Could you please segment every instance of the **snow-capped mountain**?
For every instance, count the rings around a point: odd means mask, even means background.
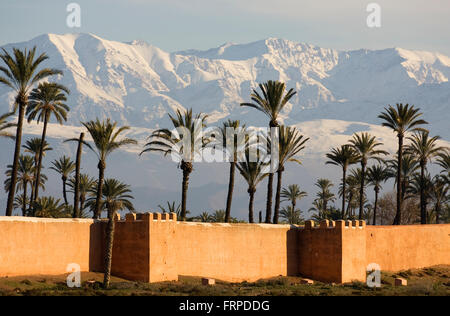
[[[450,58],[441,54],[400,49],[341,51],[272,38],[247,44],[228,43],[206,51],[192,50],[170,53],[143,42],[124,43],[106,40],[92,34],[70,34],[62,35],[46,34],[26,42],[4,45],[4,49],[37,47],[38,54],[44,52],[50,57],[42,66],[60,69],[65,74],[51,79],[66,85],[71,91],[68,101],[70,107],[69,122],[62,128],[53,122],[49,125],[48,138],[54,150],[46,156],[45,166],[63,154],[74,156],[75,147],[60,140],[77,136],[80,131],[80,121],[108,117],[133,127],[127,135],[140,141],[138,146],[113,154],[108,162],[106,174],[131,184],[138,209],[157,211],[158,204],[165,204],[166,200],[179,201],[180,173],[173,162],[151,155],[137,156],[142,149],[143,140],[154,128],[170,126],[166,115],[178,108],[193,108],[195,112],[208,113],[210,124],[228,118],[240,119],[251,125],[267,126],[268,120],[263,114],[238,104],[249,100],[250,90],[266,80],[280,80],[298,92],[292,100],[282,116],[286,124],[294,125],[311,140],[301,155],[303,166],[288,166],[282,184],[298,183],[310,195],[298,203],[302,210],[308,210],[316,192],[314,183],[318,177],[327,177],[335,182],[335,190],[341,174],[339,168],[324,164],[325,154],[330,148],[345,143],[354,132],[367,131],[377,136],[384,144],[384,149],[395,152],[396,138],[392,131],[380,126],[378,115],[386,105],[399,102],[413,104],[421,108],[433,134],[438,134],[444,139],[443,144],[449,147],[450,133],[448,127],[450,119]],[[229,169],[226,164],[206,164],[196,164],[190,183],[188,204],[192,215],[224,207]],[[247,187],[241,178],[237,177],[233,211],[234,216],[245,218],[248,200]],[[0,138],[0,167],[11,163],[12,141]],[[0,85],[0,113],[4,113],[12,105],[13,95],[6,86]],[[46,194],[60,196],[59,176],[46,168],[49,179]],[[83,162],[83,171],[96,175],[96,157],[86,151]],[[25,138],[40,136],[43,127],[33,122],[24,126]],[[254,211],[264,210],[264,182],[258,189]],[[0,191],[0,213],[3,209],[5,194]],[[0,183],[4,181],[3,170],[0,174]],[[386,190],[391,190],[391,184],[385,184]]]
[[[6,45],[2,48],[9,50],[13,47],[37,47],[38,52],[46,52],[50,58],[45,65],[64,70],[64,75],[57,80],[70,88],[71,92],[68,104],[72,107],[69,117],[69,124],[76,125],[81,121],[97,117],[110,117],[122,123],[137,127],[156,128],[166,121],[167,114],[177,108],[189,108],[210,114],[210,123],[226,117],[242,118],[250,109],[240,107],[239,103],[248,100],[251,89],[261,82],[271,79],[285,81],[288,87],[299,91],[284,114],[288,124],[320,118],[337,119],[378,123],[377,114],[388,104],[399,102],[415,104],[423,109],[435,132],[448,136],[447,123],[449,119],[450,91],[450,58],[438,53],[412,51],[396,48],[380,50],[339,51],[281,39],[271,38],[247,44],[227,44],[205,51],[192,50],[170,53],[141,41],[126,43],[106,40],[92,34],[68,34],[64,35],[46,34],[26,42]],[[267,125],[266,117],[256,112],[249,123]],[[6,87],[0,87],[0,101],[7,102],[13,98]]]

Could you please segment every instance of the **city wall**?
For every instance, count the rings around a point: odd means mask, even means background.
[[[324,221],[318,224],[308,220],[304,226],[260,224],[233,224],[178,222],[175,214],[144,213],[140,214],[128,214],[124,220],[117,219],[113,252],[112,274],[126,279],[147,282],[174,281],[181,275],[208,277],[232,282],[251,281],[278,276],[302,276],[321,281],[343,283],[355,280],[364,281],[366,276],[366,268],[369,263],[377,263],[382,270],[393,271],[424,267],[441,264],[450,264],[450,224],[398,226],[366,226],[364,221]],[[0,277],[24,275],[54,275],[67,273],[67,264],[78,263],[82,271],[102,271],[106,222],[80,219],[46,219],[15,217],[0,217]]]

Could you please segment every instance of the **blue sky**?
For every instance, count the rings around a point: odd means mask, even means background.
[[[412,49],[439,51],[450,56],[450,0],[381,0],[375,1],[353,0],[166,0],[77,0],[73,1],[57,0],[2,0],[0,6],[0,45],[12,42],[23,41],[44,33],[90,32],[111,40],[126,41],[137,39],[144,40],[167,51],[173,51],[191,48],[204,49],[218,46],[226,42],[244,43],[270,37],[278,37],[300,42],[306,42],[324,47],[343,49],[400,47]],[[366,26],[366,5],[374,1],[381,6],[381,28],[371,29]],[[81,28],[70,28],[66,26],[66,5],[76,1],[81,7]]]

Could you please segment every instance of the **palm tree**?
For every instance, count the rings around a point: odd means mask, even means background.
[[[346,175],[348,167],[358,161],[357,156],[355,151],[351,145],[343,145],[339,148],[333,148],[330,153],[327,153],[326,156],[329,160],[325,163],[343,167],[342,168],[343,175],[342,180],[342,208],[341,210],[342,216],[343,219],[345,215],[346,184]]]
[[[259,161],[255,162],[249,160],[251,160],[247,152],[245,161],[237,163],[237,167],[240,173],[246,181],[248,185],[249,200],[249,204],[248,208],[249,212],[249,223],[254,223],[253,214],[254,197],[256,190],[257,186],[269,173],[263,173],[264,164]]]
[[[7,131],[9,129],[16,126],[16,124],[8,122],[7,123],[7,119],[14,113],[5,113],[7,114],[0,115],[0,137],[4,137],[9,138],[14,140],[15,138],[13,134]]]
[[[29,97],[29,103],[26,112],[28,119],[28,123],[35,119],[39,122],[43,122],[43,126],[40,151],[38,157],[37,174],[33,200],[37,199],[39,195],[39,186],[38,186],[42,164],[43,150],[45,142],[47,127],[52,115],[54,116],[58,123],[62,125],[67,119],[67,112],[69,111],[69,107],[65,103],[67,100],[66,94],[69,94],[69,90],[65,87],[59,84],[45,82],[39,84],[37,88],[33,89]]]
[[[434,204],[434,211],[436,215],[436,224],[440,224],[440,217],[442,209],[442,206],[449,202],[450,198],[449,191],[449,182],[445,177],[440,175],[436,175],[432,180],[433,184],[431,192],[431,198]]]
[[[444,169],[440,172],[444,173],[448,173],[450,176],[450,154],[448,148],[446,151],[441,153],[438,155],[437,164]]]
[[[298,225],[303,221],[301,217],[301,212],[299,209],[295,209],[291,206],[287,206],[280,210],[280,217],[284,218],[288,223],[288,224],[297,225]]]
[[[439,136],[429,137],[429,131],[421,131],[415,133],[410,137],[408,137],[411,143],[407,146],[406,151],[416,158],[419,162],[420,168],[421,182],[425,181],[425,173],[428,161],[439,155],[439,154],[444,152],[444,147],[438,147],[436,143],[440,137]],[[425,186],[421,186],[420,199],[421,220],[421,224],[426,224],[427,220],[426,216],[425,193],[423,190]]]
[[[403,150],[403,143],[404,137],[406,132],[424,130],[418,125],[429,124],[420,118],[421,114],[419,108],[414,108],[414,106],[409,106],[409,104],[404,105],[400,103],[401,104],[396,104],[396,108],[389,105],[378,117],[383,120],[382,125],[391,129],[397,134],[398,140],[397,163],[398,168],[397,169],[397,205],[396,214],[393,225],[400,225],[401,221],[402,198],[401,187],[402,180],[401,177]]]
[[[184,222],[186,219],[186,212],[187,194],[190,174],[193,170],[193,162],[195,158],[206,145],[207,141],[201,137],[201,129],[206,126],[205,121],[207,116],[201,113],[194,115],[191,108],[183,113],[179,110],[176,111],[176,117],[169,114],[170,119],[176,131],[171,131],[168,129],[160,129],[155,131],[150,135],[148,143],[144,147],[145,149],[139,154],[141,155],[146,152],[162,152],[165,156],[171,154],[172,158],[180,162],[179,166],[183,172],[181,207],[181,217]],[[189,135],[180,135],[180,132],[184,133]]]
[[[282,181],[282,175],[285,169],[284,166],[288,161],[296,162],[301,165],[301,161],[294,157],[299,154],[299,152],[305,148],[305,143],[310,139],[305,137],[294,127],[288,127],[283,125],[279,127],[278,148],[277,189],[276,188],[275,204],[273,221],[274,225],[278,223],[279,212],[280,206],[280,200]],[[269,153],[271,153],[270,147],[272,148],[271,137],[266,137],[267,148],[269,149]]]
[[[239,137],[245,135],[245,125],[241,126],[239,120],[229,120],[224,122],[221,128],[221,132],[223,140],[222,143],[225,147],[224,150],[228,157],[230,163],[229,176],[229,181],[226,206],[225,222],[229,222],[231,217],[231,208],[234,185],[235,173],[236,165],[238,158],[238,151],[243,145],[245,137]],[[233,130],[232,139],[229,139],[230,134],[226,132],[231,130],[232,132]],[[230,142],[231,140],[231,144],[227,144]]]
[[[26,216],[27,210],[27,206],[28,196],[27,198],[28,184],[33,183],[34,179],[34,164],[33,157],[29,156],[21,155],[19,159],[19,165],[17,183],[17,191],[23,190],[23,194],[21,200],[23,204],[21,205],[22,211],[22,216]],[[12,167],[13,166],[9,165],[6,174],[7,178],[4,183],[5,185],[5,189],[8,190],[10,189],[11,176],[12,172]]]
[[[66,206],[60,202],[60,199],[55,199],[52,197],[41,197],[36,200],[34,208],[36,217],[57,218],[63,218],[71,216],[66,211]]]
[[[220,223],[226,222],[225,221],[225,216],[226,214],[225,210],[215,210],[211,216],[211,222]]]
[[[196,219],[201,222],[211,222],[213,220],[211,215],[207,212],[202,212],[198,217],[197,215]]]
[[[34,201],[35,193],[34,195],[37,176],[38,167],[37,169],[37,167],[39,163],[39,155],[41,151],[42,143],[40,138],[35,137],[28,140],[26,142],[22,147],[24,148],[24,151],[29,153],[33,155],[34,159],[34,167],[35,165],[34,171],[35,169],[34,180],[32,184],[31,184],[30,207],[31,208],[32,208]],[[42,152],[42,156],[46,156],[46,151],[54,150],[48,145],[50,144],[46,141],[45,140],[44,145]]]
[[[115,222],[114,218],[117,211],[127,209],[130,211],[134,211],[134,206],[130,200],[132,199],[130,186],[115,179],[105,179],[102,193],[103,197],[101,208],[106,210],[108,214],[108,222],[106,230],[106,240],[105,263],[105,269],[103,287],[108,289],[110,281],[112,258],[112,254],[114,238]],[[99,201],[97,197],[95,201]]]
[[[96,192],[95,188],[97,185],[97,181],[92,177],[91,177],[87,174],[80,174],[79,181],[79,208],[78,206],[79,211],[77,215],[77,217],[81,217],[81,215],[84,209],[86,199],[88,194],[94,192]],[[69,191],[73,193],[75,192],[76,184],[76,179],[72,177],[69,181],[68,185],[71,190]]]
[[[281,191],[281,197],[284,198],[283,202],[286,201],[290,201],[292,210],[296,210],[296,201],[302,199],[302,198],[307,196],[307,192],[303,191],[301,191],[299,186],[296,184],[292,184],[285,188]]]
[[[8,86],[16,93],[14,105],[15,110],[19,109],[18,120],[16,127],[16,136],[13,166],[11,180],[11,188],[8,194],[7,207],[5,212],[6,216],[11,216],[13,207],[19,160],[22,136],[22,130],[24,117],[28,101],[29,94],[32,86],[41,80],[53,75],[62,74],[62,72],[58,70],[47,68],[42,69],[38,71],[37,67],[49,57],[45,53],[35,58],[36,47],[30,50],[25,49],[22,51],[14,47],[12,57],[7,51],[3,49],[3,54],[0,54],[0,57],[3,61],[6,67],[0,66],[0,72],[4,75],[0,77],[0,82]]]
[[[87,144],[84,140],[85,133],[81,132],[79,138],[74,138],[65,140],[64,142],[69,142],[74,141],[78,143],[77,149],[76,160],[75,174],[74,185],[74,196],[73,217],[75,218],[79,217],[80,213],[79,205],[80,197],[80,178],[81,166],[82,148],[83,144]]]
[[[118,139],[121,133],[130,129],[128,126],[117,128],[117,122],[112,123],[109,118],[105,121],[98,120],[81,123],[88,131],[94,143],[95,149],[88,143],[84,144],[97,155],[99,161],[97,166],[99,171],[97,186],[97,194],[93,217],[94,219],[99,218],[101,209],[101,199],[103,194],[104,174],[106,167],[106,159],[112,152],[126,145],[137,144],[136,140],[129,138]]]
[[[320,180],[319,178],[315,184],[320,190],[317,194],[317,199],[321,201],[321,204],[323,208],[321,211],[325,213],[328,209],[328,204],[330,201],[334,201],[335,197],[335,196],[330,190],[333,185],[331,181],[330,180],[321,178]]]
[[[352,169],[346,179],[346,193],[348,190],[348,196],[345,198],[348,200],[346,213],[348,218],[354,218],[354,209],[358,208],[359,202],[360,186],[362,175],[360,167],[355,169]],[[341,185],[339,191],[340,196],[342,196],[343,190],[343,185]]]
[[[401,171],[401,175],[402,181],[401,186],[401,200],[405,200],[406,190],[409,184],[410,180],[418,169],[420,168],[418,161],[414,157],[407,153],[402,156]],[[386,161],[389,168],[389,177],[394,178],[396,184],[397,178],[398,163],[397,159]]]
[[[413,176],[406,189],[407,194],[406,199],[411,198],[419,197],[420,199],[423,195],[423,202],[421,199],[420,202],[421,206],[424,205],[425,211],[425,223],[423,223],[423,218],[422,209],[420,214],[421,224],[426,224],[428,221],[428,217],[427,208],[428,202],[432,194],[433,186],[434,185],[431,176],[427,171],[422,178],[421,173],[415,173]]]
[[[365,184],[366,172],[366,168],[367,164],[370,159],[375,159],[379,161],[382,161],[379,155],[385,155],[389,154],[385,151],[377,149],[377,147],[383,145],[382,143],[377,141],[375,136],[372,136],[368,133],[361,133],[359,134],[355,134],[350,141],[351,145],[355,151],[357,156],[357,161],[359,161],[361,165],[361,174],[359,209],[359,219],[362,220],[363,219],[364,205],[363,201],[364,197]]]
[[[70,157],[64,156],[59,158],[59,160],[54,160],[52,163],[53,166],[49,168],[59,173],[61,176],[62,181],[63,185],[63,194],[65,205],[68,206],[68,202],[67,198],[66,187],[67,179],[68,179],[75,168],[75,162],[71,161]]]
[[[270,119],[269,126],[271,129],[279,126],[278,119],[279,114],[287,104],[289,101],[296,93],[291,87],[286,93],[286,85],[282,82],[269,80],[265,83],[259,85],[262,95],[253,89],[250,97],[253,103],[241,103],[241,106],[248,106],[256,109],[264,113]],[[273,180],[274,174],[270,171],[268,178],[267,202],[266,205],[266,223],[270,223],[271,221],[272,198],[273,192]],[[271,130],[270,135],[273,134]]]
[[[368,168],[367,173],[367,182],[374,187],[375,196],[375,200],[373,210],[373,225],[376,225],[377,206],[378,202],[378,195],[381,189],[381,184],[389,179],[389,172],[388,168],[380,164]]]

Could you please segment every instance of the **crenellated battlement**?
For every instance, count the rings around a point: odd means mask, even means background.
[[[310,230],[315,229],[315,230],[324,229],[349,229],[351,228],[356,229],[356,228],[360,229],[364,229],[366,226],[366,222],[363,220],[352,220],[354,221],[346,220],[339,220],[335,221],[331,220],[322,220],[317,226],[315,222],[311,220],[307,220],[309,221],[305,221],[305,224],[304,229]]]
[[[144,213],[127,213],[125,217],[125,221],[127,222],[142,221],[165,222],[172,221],[170,222],[175,222],[177,221],[177,217],[176,213],[157,213],[148,212]],[[120,214],[119,216],[119,221],[120,219]]]

